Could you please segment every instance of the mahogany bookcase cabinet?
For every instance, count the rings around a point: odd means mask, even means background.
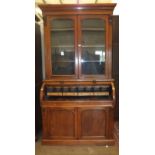
[[[58,5],[39,5],[43,13],[44,25],[45,55],[45,79],[43,82],[40,93],[41,106],[42,110],[43,135],[42,142],[44,144],[95,144],[110,145],[114,144],[113,132],[114,120],[115,96],[115,91],[114,80],[112,77],[112,16],[114,8],[117,4],[111,3],[105,4],[98,4]]]

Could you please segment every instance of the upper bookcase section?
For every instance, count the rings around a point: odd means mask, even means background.
[[[69,80],[73,79],[80,80],[92,80],[96,79],[107,80],[112,78],[112,15],[114,8],[117,4],[108,3],[106,4],[83,4],[73,5],[69,4],[61,5],[39,5],[43,12],[44,22],[44,35],[45,51],[44,49],[45,57],[45,78],[54,80],[58,79]]]
[[[73,15],[76,14],[81,14],[85,13],[87,14],[91,14],[91,11],[93,11],[97,14],[105,14],[109,15],[113,14],[113,11],[116,5],[116,3],[105,3],[101,4],[64,4],[60,5],[52,4],[40,4],[39,6],[41,9],[43,13],[43,15],[52,15],[61,14],[63,11],[63,15],[64,14],[72,13]]]

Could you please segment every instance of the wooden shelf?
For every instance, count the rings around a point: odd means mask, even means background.
[[[74,48],[74,45],[55,45],[53,46],[51,47],[53,48]]]
[[[73,31],[75,29],[71,28],[66,28],[56,29],[52,29],[51,27],[51,31]]]
[[[53,48],[74,48],[74,45],[55,45],[53,46],[51,47]],[[81,47],[87,48],[88,47],[96,48],[97,47],[101,47],[102,48],[106,46],[104,45],[82,45]]]
[[[94,48],[99,47],[105,47],[105,45],[83,45],[81,46],[85,48],[90,47]]]
[[[82,62],[99,62],[103,63],[104,61],[92,60],[85,60]]]
[[[82,31],[105,31],[105,29],[101,28],[82,28]]]
[[[85,31],[105,31],[105,29],[101,28],[83,28],[80,30]],[[56,29],[52,29],[51,27],[51,31],[73,31],[75,29],[71,28],[66,28]]]
[[[58,63],[69,62],[67,63],[71,62],[75,62],[75,60],[65,60],[67,61],[63,60],[65,61],[53,61],[54,63],[57,62],[57,63],[60,62]]]

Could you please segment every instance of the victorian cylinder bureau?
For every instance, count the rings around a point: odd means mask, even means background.
[[[44,25],[45,55],[45,79],[43,82],[40,92],[40,96],[42,112],[42,118],[43,130],[42,143],[45,144],[93,144],[110,145],[114,144],[113,132],[115,100],[115,89],[114,80],[112,77],[112,18],[113,10],[116,4],[110,3],[104,4],[89,4],[68,5],[70,4],[62,5],[39,5],[43,13]]]

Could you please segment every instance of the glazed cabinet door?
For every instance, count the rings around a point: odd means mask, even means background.
[[[75,109],[73,108],[44,108],[42,114],[43,112],[43,138],[46,139],[61,139],[59,140],[68,139],[75,139],[76,137],[76,114],[77,116]]]
[[[106,138],[107,132],[107,123],[108,115],[106,110],[102,108],[97,108],[93,107],[95,108],[79,108],[78,111],[78,117],[79,133],[79,137],[82,139],[102,139]]]
[[[106,15],[79,15],[75,16],[57,16],[47,17],[47,24],[45,24],[45,55],[46,77],[47,79],[56,78],[67,79],[67,78],[71,79],[84,78],[92,78],[96,79],[111,78],[111,65],[112,59],[111,44],[111,25],[109,21],[110,16]]]
[[[109,54],[108,56],[109,44],[108,38],[109,40],[108,33],[109,33],[108,16],[102,15],[97,15],[95,16],[91,15],[89,16],[79,16],[78,20],[79,32],[78,42],[79,60],[79,65],[80,65],[79,69],[80,77],[83,78],[83,77],[86,78],[90,77],[95,78],[107,78],[109,73],[108,72]]]
[[[53,78],[76,78],[77,76],[77,62],[76,58],[77,52],[77,33],[76,35],[77,31],[76,32],[77,26],[77,21],[75,16],[57,16],[53,17],[53,16],[47,18],[47,26],[45,26],[45,36],[46,34],[45,40],[46,46],[47,48],[45,52],[46,52],[45,58],[46,66],[46,76],[48,79]]]

